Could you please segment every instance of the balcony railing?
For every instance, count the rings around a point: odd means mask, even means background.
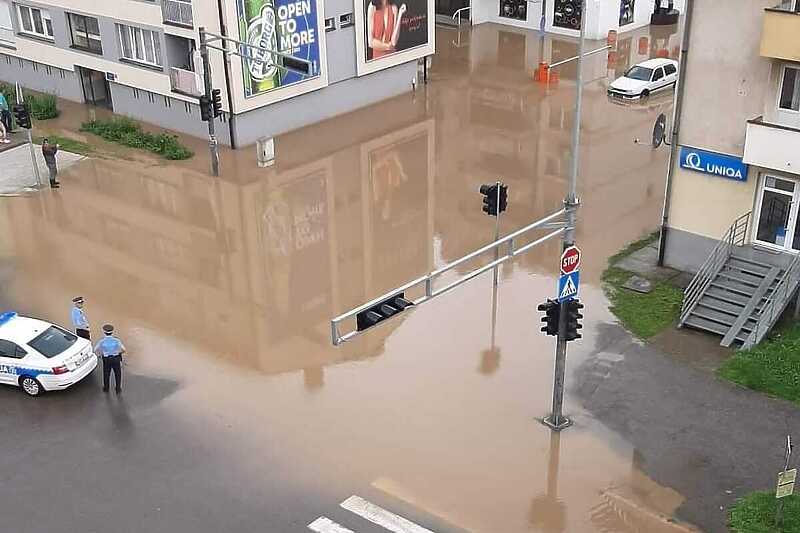
[[[162,14],[163,22],[188,27],[193,27],[193,10],[191,1],[183,0],[162,0]]]
[[[787,0],[776,6],[765,10],[764,14],[760,50],[760,56],[765,57],[795,61],[800,57],[800,44],[795,36],[800,32],[800,5],[793,0]]]
[[[198,74],[189,70],[172,67],[170,70],[171,87],[173,91],[190,96],[199,96],[203,93],[200,89],[200,80]]]

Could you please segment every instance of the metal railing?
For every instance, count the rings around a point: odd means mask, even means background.
[[[188,70],[175,67],[170,68],[170,78],[172,90],[178,92],[191,96],[199,96],[202,94],[200,77],[195,72]]]
[[[770,8],[768,10],[776,11],[780,11],[792,13],[800,13],[800,3],[797,2],[797,0],[784,0],[777,5]]]
[[[162,0],[162,14],[163,22],[168,23],[176,24],[184,26],[193,27],[193,7],[191,1],[183,0]]]
[[[746,241],[751,213],[749,212],[736,219],[712,251],[684,292],[684,299],[679,323],[681,327],[689,316],[709,285],[730,257],[734,246],[742,246]]]
[[[775,288],[769,296],[758,314],[757,322],[754,329],[743,344],[744,349],[757,345],[769,332],[794,294],[800,282],[800,257],[796,255],[782,276]]]
[[[471,6],[466,6],[468,7],[463,7],[455,11],[452,17],[453,20],[457,20],[458,27],[459,26],[461,26],[462,20],[461,14],[462,12],[471,11]]]
[[[419,286],[424,285],[424,295],[415,299],[407,298],[416,305],[426,302],[484,273],[550,239],[563,233],[566,229],[566,220],[556,220],[568,211],[564,208],[550,215],[474,251],[430,273],[418,278],[377,297],[370,301],[336,317],[331,320],[331,337],[333,345],[338,345],[349,340],[363,332],[355,330],[340,335],[339,328],[340,323],[348,319],[353,319],[358,314],[397,294]],[[482,255],[493,250],[496,251],[498,258],[483,266],[473,270],[456,280],[438,289],[434,289],[433,285],[437,278],[461,265]],[[557,227],[558,228],[537,239],[515,248],[515,240],[525,237],[531,232],[536,230],[540,231]],[[504,252],[500,247],[507,247]]]

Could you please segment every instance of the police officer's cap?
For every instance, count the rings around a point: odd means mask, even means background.
[[[84,303],[84,297],[80,296],[77,296],[72,299],[73,303]]]
[[[110,324],[106,324],[102,326],[102,329],[105,334],[109,334],[113,333],[114,329],[114,326]]]

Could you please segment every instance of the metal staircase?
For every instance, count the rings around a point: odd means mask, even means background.
[[[796,292],[800,283],[800,256],[762,252],[746,245],[750,216],[749,212],[736,220],[713,250],[686,290],[678,327],[686,326],[722,335],[721,346],[736,345],[746,349],[758,344],[770,331]]]

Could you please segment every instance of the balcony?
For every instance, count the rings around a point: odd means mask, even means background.
[[[13,29],[11,28],[0,27],[0,47],[8,47],[15,48],[15,34]]]
[[[190,96],[198,97],[202,94],[200,77],[195,72],[188,70],[175,67],[170,67],[170,73],[171,89],[175,92]]]
[[[800,61],[800,41],[796,37],[800,32],[800,3],[795,0],[786,0],[777,6],[765,9],[760,50],[760,56],[791,61]]]
[[[774,170],[787,172],[795,174],[800,173],[800,151],[796,150],[800,143],[800,129],[767,122],[761,116],[747,122],[745,146],[743,159],[745,163],[754,165]]]
[[[194,26],[193,21],[193,8],[190,0],[162,0],[162,16],[164,24],[171,24],[183,27],[191,28]]]

